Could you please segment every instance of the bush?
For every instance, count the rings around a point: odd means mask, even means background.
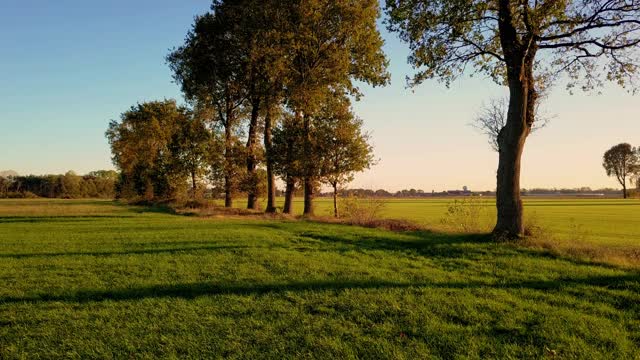
[[[462,199],[457,199],[450,203],[445,214],[444,218],[441,219],[441,223],[455,231],[463,232],[467,233],[488,231],[488,226],[484,220],[488,212],[488,208],[482,200],[474,197],[469,197]]]
[[[206,199],[202,198],[198,198],[194,200],[189,200],[184,203],[185,204],[180,207],[182,207],[190,209],[209,209],[215,207],[215,204]]]
[[[28,191],[25,191],[21,192],[8,192],[6,196],[7,198],[12,199],[31,199],[38,198],[38,196],[32,192]]]
[[[352,195],[341,200],[342,217],[355,224],[363,224],[370,223],[379,218],[387,203],[383,199],[371,197],[359,197]]]
[[[552,234],[551,230],[547,227],[540,224],[537,214],[535,212],[530,215],[525,217],[524,222],[524,235],[529,238],[540,239],[548,240],[552,238]]]

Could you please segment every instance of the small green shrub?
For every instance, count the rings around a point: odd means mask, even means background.
[[[441,219],[441,223],[452,230],[467,233],[488,231],[487,223],[485,221],[488,209],[485,203],[480,199],[473,197],[467,197],[469,198],[457,199],[448,205],[444,218]]]
[[[382,198],[368,197],[349,196],[342,199],[340,204],[341,210],[341,216],[350,222],[356,224],[364,224],[372,222],[379,219],[386,206],[386,202]]]

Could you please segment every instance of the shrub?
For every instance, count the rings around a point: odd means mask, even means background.
[[[468,233],[473,232],[481,232],[489,230],[484,219],[485,219],[488,211],[486,204],[480,199],[472,197],[461,199],[457,199],[450,203],[444,216],[441,220],[441,223],[455,231]]]
[[[547,240],[552,238],[552,234],[551,230],[547,227],[542,225],[539,220],[536,212],[524,217],[524,236],[537,239],[543,239]]]
[[[360,197],[352,195],[341,200],[342,217],[354,224],[363,224],[370,223],[378,219],[386,206],[386,202],[383,199],[371,197]]]
[[[38,196],[32,192],[28,191],[24,191],[20,192],[8,192],[6,196],[7,198],[12,199],[29,199],[38,198]]]

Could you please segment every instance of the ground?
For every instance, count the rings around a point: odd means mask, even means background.
[[[108,201],[0,200],[0,358],[280,358],[565,358],[640,359],[640,275],[637,270],[591,263],[511,244],[495,244],[482,234],[450,234],[439,231],[396,233],[350,226],[299,221],[243,219],[209,219],[172,215],[154,209],[126,206]],[[596,205],[567,204],[577,223],[591,225],[592,242],[605,226],[612,225],[603,242],[629,232],[629,243],[640,230],[634,223],[640,203],[603,203],[599,211]],[[559,220],[540,206],[540,221]],[[563,213],[558,203],[547,210]]]

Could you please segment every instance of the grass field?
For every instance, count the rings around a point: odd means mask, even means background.
[[[525,218],[532,218],[541,225],[547,227],[560,240],[573,240],[579,237],[581,241],[615,246],[620,245],[640,245],[640,200],[604,199],[530,199],[525,199]],[[449,231],[441,222],[448,207],[454,200],[450,199],[387,199],[382,215],[389,218],[404,219],[416,222],[430,229],[441,231]],[[482,214],[482,224],[485,231],[490,231],[495,222],[495,210],[494,199],[480,201],[487,207]],[[333,210],[332,199],[320,198],[316,202],[318,215],[330,215]],[[298,199],[295,203],[295,210],[300,212],[303,207],[302,200]],[[240,200],[238,205],[245,204]]]
[[[431,232],[393,233],[382,230],[298,221],[243,219],[208,219],[172,215],[146,208],[126,206],[106,201],[30,200],[1,200],[0,211],[0,359],[10,358],[377,358],[400,359],[437,358],[501,358],[640,359],[640,275],[637,271],[582,262],[571,258],[554,256],[547,252],[492,242],[484,235]],[[541,221],[567,234],[576,228],[562,220],[573,218],[593,236],[589,241],[631,243],[638,238],[639,202],[630,202],[577,200],[564,203],[542,201],[528,202],[527,212],[534,207]],[[435,201],[426,203],[389,203],[386,216],[405,217],[436,226],[447,204]]]

